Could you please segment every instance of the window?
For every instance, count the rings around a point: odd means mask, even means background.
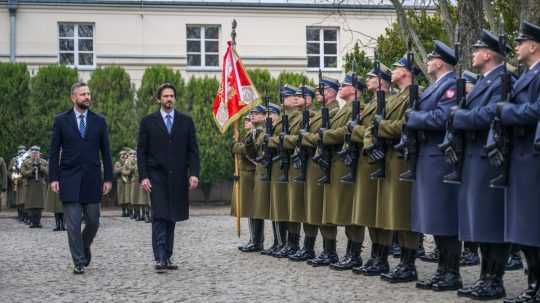
[[[63,23],[59,23],[59,63],[75,67],[95,67],[94,38],[94,24]]]
[[[191,67],[219,67],[219,25],[187,25],[187,65]]]
[[[308,68],[318,68],[322,69],[337,68],[337,57],[338,59],[337,48],[338,29],[334,28],[322,28],[308,27],[306,30],[307,54]]]

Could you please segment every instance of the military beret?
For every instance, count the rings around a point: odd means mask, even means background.
[[[462,76],[464,78],[465,82],[469,83],[476,84],[476,83],[478,79],[478,75],[468,70],[464,70]]]
[[[484,48],[489,49],[499,54],[504,55],[501,50],[501,47],[499,41],[499,37],[492,33],[484,29],[482,29],[481,33],[480,38],[476,43],[471,46],[474,48]],[[506,44],[505,43],[504,48],[505,52],[509,52],[511,51],[510,47]]]
[[[455,55],[455,54],[454,50],[442,42],[438,40],[434,40],[434,48],[430,54],[428,54],[428,60],[430,60],[434,58],[438,58],[451,65],[456,65],[458,61]]]
[[[536,42],[540,43],[540,28],[539,26],[526,21],[524,21],[521,26],[520,31],[517,38],[515,40],[519,42],[527,40],[532,40]]]
[[[343,86],[352,86],[353,84],[353,75],[351,74],[346,74],[341,84]],[[356,89],[360,90],[364,90],[366,89],[366,85],[361,80],[357,78],[356,81]]]
[[[294,96],[296,92],[297,88],[294,87],[289,85],[285,85],[280,87],[280,92],[283,97],[285,97]]]
[[[311,87],[307,86],[303,85],[305,86],[302,86],[297,89],[295,94],[298,96],[302,96],[300,95],[315,97],[315,89]]]
[[[325,88],[330,88],[336,90],[334,91],[338,91],[340,86],[339,81],[335,79],[327,78],[322,78],[320,81],[319,85],[322,85],[324,89]]]
[[[374,68],[367,73],[367,76],[374,77],[379,77],[384,80],[388,82],[391,82],[391,70],[385,65],[381,63],[379,63],[379,68]]]
[[[417,75],[421,73],[421,71],[416,65],[414,62],[409,62],[407,54],[406,54],[393,64],[394,67],[400,67],[405,68],[415,75]]]

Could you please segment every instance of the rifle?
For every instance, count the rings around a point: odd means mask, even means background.
[[[452,111],[446,125],[446,131],[444,139],[442,143],[438,145],[438,148],[445,153],[447,162],[454,167],[451,172],[443,177],[443,182],[451,184],[461,184],[461,177],[464,154],[464,133],[456,130],[453,126],[454,117],[455,111]],[[459,78],[457,80],[457,91],[456,100],[459,109],[465,109],[466,105],[465,90],[465,80],[462,75],[462,68],[460,63],[458,69]],[[460,45],[456,36],[455,51],[456,56],[459,62],[459,47]]]
[[[385,93],[382,89],[381,80],[380,75],[378,78],[377,103],[375,118],[372,125],[371,130],[372,137],[373,143],[372,147],[367,150],[368,153],[374,151],[379,155],[373,160],[378,166],[377,170],[376,170],[369,175],[369,178],[373,180],[376,179],[380,179],[385,177],[385,152],[386,148],[385,143],[382,138],[380,138],[378,134],[379,130],[379,126],[376,118],[383,120],[385,116]],[[379,72],[380,69],[380,64],[377,57],[377,52],[375,52],[374,69]]]
[[[262,145],[262,155],[256,158],[256,161],[266,168],[267,172],[266,176],[260,178],[261,181],[266,182],[270,182],[271,178],[272,167],[272,163],[273,159],[272,152],[268,144],[268,139],[272,136],[273,130],[273,125],[272,120],[270,116],[270,107],[269,109],[270,98],[268,95],[264,95],[264,100],[266,108],[265,133]]]
[[[40,163],[39,158],[34,158],[32,162],[32,165],[34,177],[35,181],[39,181],[39,177]]]
[[[331,156],[331,152],[329,148],[323,144],[322,139],[325,131],[330,127],[329,110],[326,104],[324,93],[324,85],[321,84],[322,76],[322,72],[319,68],[319,92],[322,98],[321,116],[322,124],[320,130],[319,128],[320,141],[315,152],[313,159],[319,166],[323,172],[323,174],[317,181],[318,185],[325,184],[329,184],[330,182]]]
[[[510,155],[510,133],[508,129],[503,126],[501,116],[502,107],[497,104],[495,116],[491,123],[486,144],[484,148],[487,152],[491,165],[501,169],[500,174],[494,178],[490,180],[490,187],[495,188],[505,188],[508,183],[509,155]],[[503,62],[503,73],[501,76],[501,94],[503,102],[511,102],[511,92],[512,78],[506,67],[507,61],[505,43],[505,37],[503,33],[499,37],[499,47],[504,59]]]
[[[347,126],[347,131],[344,138],[344,143],[341,150],[337,153],[348,168],[349,172],[340,178],[340,182],[350,184],[354,183],[354,179],[355,180],[359,149],[356,143],[352,142],[351,138],[352,134]],[[352,126],[357,125],[360,121],[361,117],[360,112],[360,104],[357,93],[358,81],[357,75],[353,71],[352,78],[352,85],[355,89],[354,94],[354,99],[352,103],[352,113],[351,118],[348,124]]]
[[[283,95],[281,91],[281,84],[280,87],[279,96],[282,109],[282,129],[279,135],[278,152],[278,157],[280,161],[280,168],[283,174],[277,178],[277,183],[288,183],[289,168],[290,164],[290,160],[288,151],[284,148],[284,144],[285,136],[289,134],[289,118],[286,112],[284,104],[284,100]]]
[[[536,128],[535,137],[535,141],[534,146],[537,151],[540,151],[540,121],[539,121]]]
[[[394,146],[395,150],[399,153],[401,158],[408,161],[407,163],[408,167],[407,171],[400,174],[400,181],[414,182],[416,179],[416,168],[418,148],[418,132],[407,127],[406,128],[407,118],[405,118],[405,122],[402,126],[400,141],[398,144]],[[408,67],[411,72],[412,83],[409,87],[409,109],[414,111],[418,109],[418,97],[419,90],[414,72],[414,54],[411,49],[411,42],[409,42],[409,50],[407,54]]]
[[[305,93],[305,79],[302,84],[301,90],[304,101],[302,116],[301,130],[298,136],[293,153],[291,159],[294,168],[300,170],[300,175],[294,178],[293,177],[293,182],[300,183],[304,183],[306,178],[307,160],[309,155],[309,151],[301,143],[303,138],[302,131],[309,132],[310,124],[310,112],[307,107],[307,103]]]

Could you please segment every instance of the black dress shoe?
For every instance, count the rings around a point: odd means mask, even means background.
[[[91,253],[91,251],[89,247],[88,248],[84,248],[84,251],[86,259],[86,263],[83,265],[86,267],[88,267],[90,264],[92,258]]]
[[[417,274],[415,265],[411,265],[400,263],[402,264],[398,264],[394,270],[388,273],[381,274],[381,279],[387,282],[392,283],[403,283],[412,282],[417,280]]]
[[[378,276],[382,274],[388,273],[390,269],[387,261],[381,259],[377,259],[375,262],[370,265],[367,264],[358,268],[353,268],[353,273],[358,274],[360,274],[366,276]]]
[[[243,245],[237,247],[240,251],[244,252],[245,249],[250,245],[252,245],[252,241],[250,240],[249,242]]]
[[[330,264],[329,267],[331,269],[340,271],[351,270],[356,267],[361,267],[363,262],[361,257],[357,256],[350,256],[338,262]]]
[[[290,261],[297,262],[301,262],[309,260],[315,258],[315,253],[314,251],[310,251],[303,249],[299,249],[295,254],[291,255],[288,257]]]
[[[505,268],[506,271],[510,271],[519,270],[523,268],[523,263],[519,254],[511,254],[508,259],[506,263]]]
[[[252,252],[258,252],[262,251],[262,247],[254,244],[253,243],[249,243],[249,245],[247,245],[241,248],[242,249],[238,248],[243,252],[249,253]]]
[[[445,273],[441,270],[437,270],[433,275],[431,278],[424,280],[418,281],[416,284],[416,288],[420,289],[431,290],[433,285],[438,282],[439,282],[442,277],[444,274]]]
[[[462,280],[460,275],[456,273],[450,272],[448,272],[441,276],[439,280],[432,285],[432,290],[437,292],[446,291],[453,291],[461,289],[463,286]]]
[[[323,252],[322,254],[313,259],[309,260],[308,259],[308,264],[314,267],[316,267],[329,266],[330,264],[339,262],[339,257],[335,254],[328,254],[327,252]]]
[[[419,259],[425,262],[432,263],[439,263],[440,253],[438,249],[434,249],[432,252],[425,254],[424,255],[419,257]]]
[[[460,261],[460,266],[475,266],[479,264],[480,264],[480,260],[479,256],[477,252],[476,253],[468,249],[465,249],[462,254]]]
[[[272,255],[274,252],[279,246],[276,244],[273,245],[269,248],[265,250],[260,251],[261,255]]]
[[[285,246],[279,251],[273,254],[272,256],[278,258],[287,258],[290,256],[294,255],[298,250],[298,249],[293,247]]]
[[[510,298],[504,298],[503,303],[525,303],[534,302],[534,296],[536,292],[536,290],[532,289],[528,289],[516,297]]]
[[[169,270],[178,270],[178,266],[172,263],[172,262],[170,259],[166,261],[166,269]]]
[[[507,295],[506,294],[502,279],[498,278],[490,278],[483,285],[479,287],[471,293],[469,297],[472,299],[485,301],[486,300],[495,300],[503,298]]]
[[[84,267],[81,265],[75,265],[73,271],[74,274],[79,275],[84,274],[85,272]]]

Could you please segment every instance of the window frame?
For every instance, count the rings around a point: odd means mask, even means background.
[[[340,64],[339,50],[340,48],[340,28],[336,26],[306,26],[305,38],[306,66],[306,71],[318,71],[319,69],[322,71],[341,71]],[[324,39],[324,30],[334,30],[336,33],[336,41],[328,41],[330,43],[335,43],[336,47],[336,55],[328,55],[336,58],[336,67],[324,67],[325,59],[326,55],[324,51],[324,46],[327,41]],[[307,30],[313,30],[316,29],[319,31],[319,41],[311,40],[307,40]],[[308,43],[319,43],[319,51],[318,55],[308,54]],[[319,60],[319,67],[308,66],[308,57],[316,57],[318,56]]]
[[[196,70],[213,71],[220,70],[220,51],[221,29],[221,24],[186,24],[186,70]],[[198,27],[200,32],[200,38],[198,39],[188,37],[188,27]],[[200,52],[192,52],[188,51],[188,41],[198,41],[200,44]],[[217,38],[206,38],[206,27],[216,27],[218,32],[217,34]],[[218,46],[217,52],[206,52],[206,42],[217,42]],[[188,59],[189,55],[200,55],[200,65],[189,65],[189,61]],[[207,65],[206,60],[206,55],[216,55],[218,60],[217,65]]]
[[[58,54],[57,58],[59,64],[63,64],[60,62],[60,57],[62,53],[74,53],[74,64],[64,64],[69,67],[78,69],[79,70],[96,70],[96,47],[95,43],[96,29],[96,24],[93,22],[70,22],[59,21],[57,24],[57,42]],[[74,25],[74,33],[73,37],[60,36],[60,25]],[[60,39],[72,39],[74,44],[73,52],[69,51],[64,51],[60,49]],[[92,38],[86,37],[79,37],[79,27],[84,25],[88,25],[92,26]],[[92,53],[92,65],[79,65],[79,53],[87,54]],[[79,40],[92,40],[92,51],[79,51]]]

